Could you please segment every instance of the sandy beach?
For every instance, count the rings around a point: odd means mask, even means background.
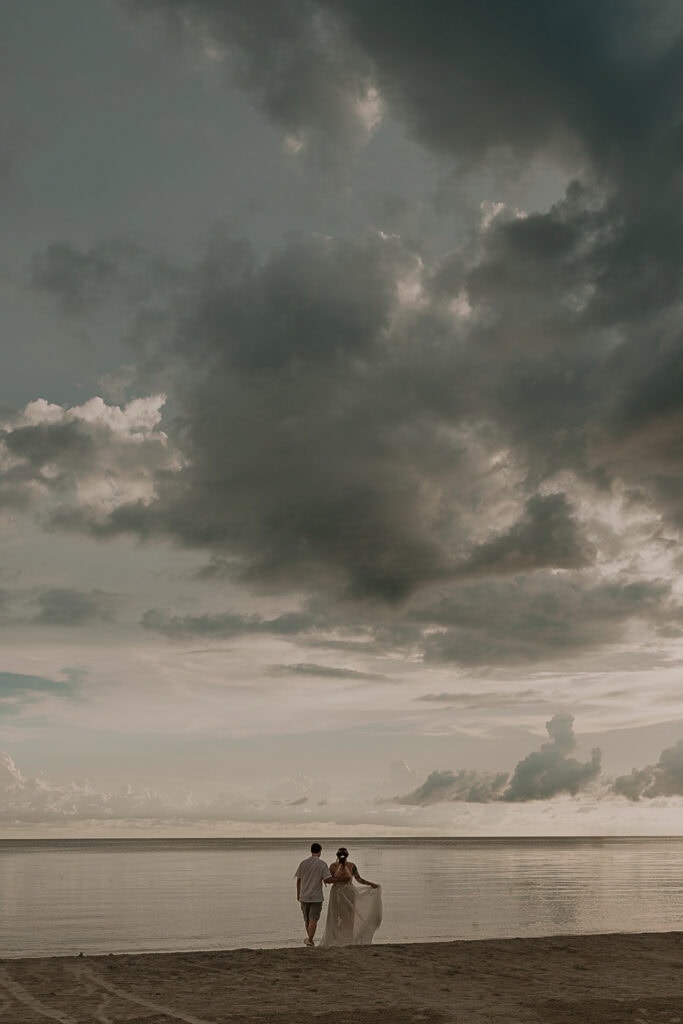
[[[487,1024],[491,1022],[569,1024],[683,1024],[683,933],[602,935],[377,946],[336,950],[293,949],[30,959],[0,960],[0,1020],[5,1024],[38,1024],[48,1019],[68,1024],[169,1024],[179,1021],[195,1024],[411,1024],[422,1021],[437,1024]]]

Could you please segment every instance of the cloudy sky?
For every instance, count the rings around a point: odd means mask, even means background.
[[[679,582],[683,517],[683,16],[676,2],[429,0],[409,6],[374,0],[7,0],[2,6],[0,199],[5,227],[0,240],[0,821],[4,835],[159,834],[683,834],[683,586]]]

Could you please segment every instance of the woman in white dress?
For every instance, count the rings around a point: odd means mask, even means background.
[[[356,865],[348,860],[348,850],[341,846],[337,852],[337,861],[330,866],[331,888],[324,935],[321,943],[323,947],[367,944],[371,943],[375,932],[381,923],[382,915],[381,886],[362,878]]]

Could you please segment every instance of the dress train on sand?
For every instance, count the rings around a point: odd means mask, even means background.
[[[332,890],[329,898],[324,936],[320,944],[324,947],[371,944],[375,932],[382,922],[382,906],[381,887],[375,888],[355,885],[352,883],[338,884],[331,885]]]

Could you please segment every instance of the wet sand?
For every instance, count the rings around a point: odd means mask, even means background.
[[[408,1024],[427,1021],[436,1024],[528,1024],[683,1024],[683,932],[655,934],[602,935],[375,946],[334,950],[290,949],[0,960],[0,1020],[5,1024],[43,1024],[47,1019],[68,1024],[170,1024],[180,1021],[196,1024]]]

